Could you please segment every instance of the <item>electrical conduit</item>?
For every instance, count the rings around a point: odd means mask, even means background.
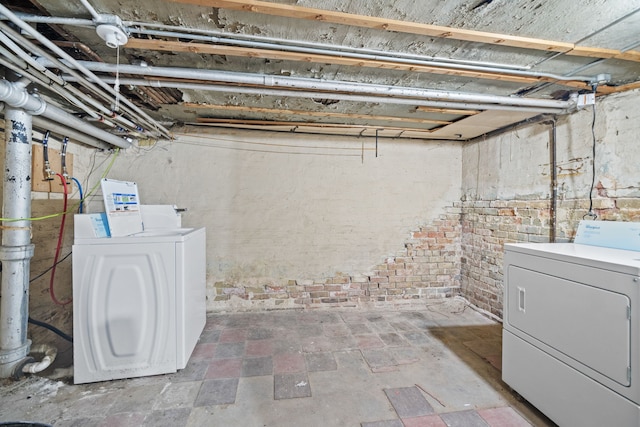
[[[338,81],[244,73],[174,67],[142,67],[134,65],[101,63],[86,61],[74,61],[90,71],[115,73],[117,68],[121,74],[126,74],[187,79],[199,81],[211,81],[227,83],[251,85],[284,89],[301,89],[332,92],[342,92],[372,95],[382,97],[399,97],[450,101],[459,102],[472,102],[486,104],[495,104],[519,107],[539,107],[560,110],[572,109],[575,105],[575,100],[564,101],[560,100],[538,99],[469,93],[435,90],[418,88]],[[55,67],[55,64],[41,57],[38,62],[48,67]],[[71,67],[75,64],[66,63]]]

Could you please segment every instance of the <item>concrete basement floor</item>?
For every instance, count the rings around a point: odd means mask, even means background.
[[[554,426],[542,414],[518,398],[501,380],[501,325],[476,312],[458,298],[431,302],[420,308],[389,310],[354,310],[326,311],[296,310],[210,315],[200,340],[186,368],[173,374],[72,386],[71,378],[56,380],[33,376],[18,382],[3,380],[0,389],[0,421],[27,421],[47,423],[57,426],[323,426],[401,427],[428,426]]]

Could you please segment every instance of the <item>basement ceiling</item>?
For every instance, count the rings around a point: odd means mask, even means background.
[[[4,3],[8,10],[92,73],[82,75],[68,57],[62,66],[60,53],[25,31],[12,31],[6,15],[2,23],[2,65],[29,77],[45,99],[105,127],[102,118],[109,120],[109,112],[99,111],[92,116],[65,97],[65,86],[79,87],[85,95],[99,99],[81,79],[113,86],[118,82],[123,107],[128,101],[143,112],[145,125],[136,126],[136,114],[126,117],[130,109],[117,110],[124,117],[110,131],[124,133],[133,139],[170,137],[173,126],[189,125],[389,137],[467,140],[542,114],[564,114],[575,111],[577,103],[588,99],[575,95],[596,92],[600,96],[640,87],[640,6],[635,2],[620,0],[547,1],[539,0],[445,0],[426,2],[411,0],[290,0],[276,1],[230,0],[11,0]],[[52,91],[51,76],[45,78],[14,45],[63,82],[60,90]],[[111,35],[127,43],[117,48],[108,47],[103,38]],[[109,109],[115,108],[115,101],[99,100]],[[100,38],[97,27],[107,32]]]

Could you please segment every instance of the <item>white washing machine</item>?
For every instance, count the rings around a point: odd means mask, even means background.
[[[640,224],[582,221],[575,243],[505,244],[503,355],[502,377],[505,382],[560,426],[640,426],[640,251]]]
[[[147,207],[147,229],[130,235],[106,237],[101,227],[103,214],[76,215],[73,253],[74,380],[75,384],[91,382],[169,373],[185,367],[203,329],[206,319],[206,237],[204,228],[176,228],[179,224],[179,217],[167,222],[172,206]],[[126,212],[140,210],[139,205]],[[139,218],[145,219],[144,208]]]

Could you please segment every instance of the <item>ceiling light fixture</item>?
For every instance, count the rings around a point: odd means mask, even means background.
[[[104,40],[107,46],[114,49],[120,46],[124,45],[128,42],[128,38],[121,20],[117,15],[100,15],[100,19],[95,21],[97,25],[96,32],[99,37]]]
[[[116,48],[119,46],[124,45],[128,42],[128,38],[126,34],[121,29],[114,25],[107,24],[97,25],[96,32],[99,37],[103,39],[108,47],[112,48]]]

